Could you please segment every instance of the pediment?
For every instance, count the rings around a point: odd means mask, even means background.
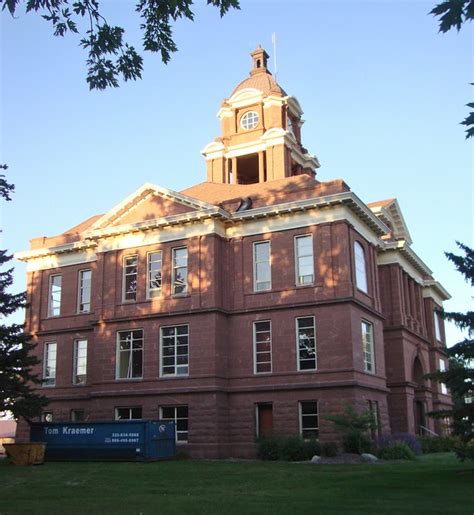
[[[170,217],[187,213],[211,209],[215,210],[216,206],[201,201],[174,191],[148,183],[146,183],[120,203],[110,210],[100,218],[90,227],[89,231],[99,230],[104,228],[139,223],[157,219],[165,219]]]
[[[399,240],[403,240],[410,244],[413,242],[397,199],[394,198],[386,200],[367,204],[368,206],[377,217],[390,227],[394,239]]]

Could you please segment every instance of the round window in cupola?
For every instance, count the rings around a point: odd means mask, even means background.
[[[244,114],[241,119],[240,122],[241,127],[246,130],[254,129],[258,125],[259,121],[259,116],[257,112],[253,111],[249,111]]]

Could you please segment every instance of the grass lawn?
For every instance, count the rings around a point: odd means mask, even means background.
[[[452,454],[425,455],[414,462],[397,462],[381,465],[319,465],[287,463],[184,461],[145,463],[47,463],[43,466],[21,467],[10,465],[4,460],[0,460],[0,515],[21,513],[36,514],[114,514],[225,513],[275,513],[282,514],[305,513],[345,513],[376,514],[389,513],[472,514],[474,510],[474,476],[472,463],[459,463]]]

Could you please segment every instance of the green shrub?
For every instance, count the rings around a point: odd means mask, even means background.
[[[338,444],[335,442],[327,442],[323,444],[321,444],[321,456],[328,457],[334,457],[338,455]]]
[[[346,433],[343,438],[343,447],[345,452],[350,453],[358,454],[367,453],[372,450],[372,442],[370,438],[365,434],[355,431],[354,432]]]
[[[449,452],[454,451],[456,447],[459,443],[459,439],[455,437],[441,437],[421,436],[417,438],[421,444],[423,453],[425,454],[443,452]]]
[[[407,444],[400,442],[395,442],[391,445],[383,448],[379,451],[379,459],[390,460],[400,459],[407,460],[414,460],[415,456],[414,452],[409,448]]]
[[[306,441],[298,436],[271,436],[267,437],[262,437],[257,440],[257,455],[258,459],[276,461],[276,460],[289,461],[302,461],[311,459],[315,455],[320,455],[320,444],[315,440]]]
[[[474,460],[474,439],[472,439],[468,442],[462,442],[460,441],[455,445],[454,450],[458,459],[461,461],[470,460]]]
[[[280,451],[281,445],[279,437],[270,436],[268,437],[260,437],[257,441],[257,456],[259,459],[266,460],[274,461],[280,459]]]

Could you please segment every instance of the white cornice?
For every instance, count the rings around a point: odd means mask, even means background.
[[[442,286],[442,284],[435,280],[429,280],[424,281],[423,296],[425,298],[433,298],[438,305],[442,307],[442,302],[451,298],[451,296],[447,290]]]
[[[344,192],[336,194],[257,208],[231,214],[223,209],[213,205],[209,208],[137,223],[106,227],[87,231],[87,239],[70,244],[16,253],[15,257],[23,261],[30,261],[53,255],[82,252],[89,248],[93,248],[95,252],[101,252],[105,249],[109,250],[151,244],[158,241],[171,241],[193,236],[200,233],[207,234],[217,232],[223,236],[237,233],[231,228],[236,224],[253,223],[252,231],[266,232],[268,225],[266,220],[281,217],[289,219],[293,213],[299,213],[311,210],[324,210],[325,216],[317,218],[313,214],[306,219],[282,224],[273,224],[276,230],[282,230],[295,224],[301,227],[301,223],[312,224],[335,220],[348,219],[353,225],[358,224],[358,230],[375,245],[382,245],[379,237],[387,233],[388,229],[353,192]],[[226,233],[217,231],[217,221],[226,225]],[[331,213],[332,208],[344,208],[336,212]],[[239,229],[237,232],[245,234],[246,230]],[[163,240],[162,233],[166,233],[166,240]],[[263,222],[255,226],[255,220]],[[158,236],[145,236],[154,234]],[[354,214],[349,216],[349,211]]]

